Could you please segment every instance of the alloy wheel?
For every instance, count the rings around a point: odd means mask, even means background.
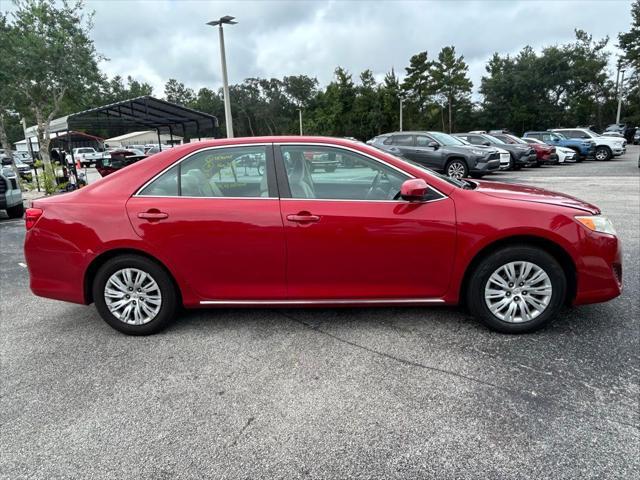
[[[109,311],[119,320],[124,323],[134,325],[143,325],[153,320],[158,314],[162,305],[162,296],[159,286],[153,277],[145,271],[134,268],[124,268],[113,273],[107,281],[104,290],[104,298]]]
[[[447,175],[452,178],[461,179],[465,176],[465,166],[461,162],[455,161],[450,164],[447,168]]]
[[[600,148],[596,151],[595,156],[595,158],[600,161],[603,161],[608,159],[609,155],[608,151],[604,148]]]
[[[549,305],[553,292],[551,281],[547,273],[536,264],[524,261],[514,261],[501,266],[494,271],[487,281],[484,294],[485,302],[490,311],[496,318],[509,323],[523,323],[531,321],[543,313]]]

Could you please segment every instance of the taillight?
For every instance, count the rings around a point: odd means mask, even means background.
[[[25,225],[27,231],[31,229],[37,222],[41,216],[43,212],[43,210],[39,208],[27,208],[25,215]]]

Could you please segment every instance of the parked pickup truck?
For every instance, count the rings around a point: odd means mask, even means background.
[[[600,135],[588,128],[578,128],[569,129],[553,129],[552,131],[556,133],[560,133],[568,138],[590,140],[595,143],[595,147],[594,156],[596,160],[602,161],[606,161],[616,156],[623,155],[626,151],[626,141],[624,138],[610,137]]]
[[[97,151],[92,147],[81,147],[73,149],[73,157],[76,161],[80,161],[80,162],[83,167],[90,166],[96,163],[98,159],[102,159],[104,155],[104,152]]]
[[[23,216],[24,211],[22,195],[16,175],[10,167],[0,167],[0,210],[5,210],[10,218],[19,218]]]
[[[575,151],[577,155],[577,161],[580,162],[584,159],[594,156],[595,148],[595,142],[589,139],[575,138],[567,138],[563,133],[547,131],[527,131],[523,136],[523,138],[532,138],[540,140],[552,146],[569,148]]]

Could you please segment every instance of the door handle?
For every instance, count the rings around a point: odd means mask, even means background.
[[[152,220],[160,220],[168,218],[169,215],[167,213],[158,211],[148,211],[146,212],[142,212],[138,213],[137,217],[141,219]]]
[[[287,215],[287,220],[292,221],[290,222],[305,223],[318,222],[320,219],[320,217],[306,212],[301,212],[298,214],[293,214]]]

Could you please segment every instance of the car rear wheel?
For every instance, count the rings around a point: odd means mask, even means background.
[[[24,208],[23,204],[19,204],[12,207],[7,208],[6,211],[8,216],[12,219],[21,218],[24,214]]]
[[[504,333],[528,333],[539,329],[552,320],[562,306],[567,286],[564,271],[557,261],[545,251],[538,248],[523,245],[504,248],[493,253],[481,261],[470,277],[466,294],[470,311],[486,325],[493,330]]]
[[[608,147],[604,146],[601,146],[596,148],[595,155],[595,159],[599,161],[606,161],[610,160],[612,156],[612,152],[611,151]]]
[[[466,164],[463,160],[455,159],[449,161],[446,166],[445,171],[446,175],[452,178],[460,179],[468,176],[469,172],[468,168]]]
[[[98,270],[93,283],[93,297],[98,311],[103,319],[114,329],[129,335],[148,335],[156,333],[165,328],[173,319],[177,309],[178,299],[176,288],[169,274],[159,265],[148,258],[136,255],[122,255],[109,260]]]

